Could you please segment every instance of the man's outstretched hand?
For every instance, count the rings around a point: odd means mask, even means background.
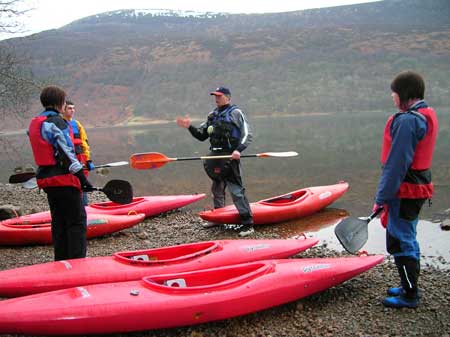
[[[187,116],[183,117],[177,117],[176,120],[177,125],[184,128],[189,128],[190,124],[191,126],[191,121],[189,117]]]

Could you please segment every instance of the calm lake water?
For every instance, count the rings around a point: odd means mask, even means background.
[[[373,113],[313,115],[255,118],[249,117],[254,133],[254,141],[246,153],[256,153],[274,151],[297,151],[300,156],[291,158],[252,158],[242,159],[244,171],[244,181],[250,201],[255,201],[310,186],[334,184],[342,179],[350,183],[350,189],[342,198],[325,210],[315,215],[276,226],[285,238],[305,232],[318,237],[332,248],[342,249],[333,232],[335,222],[346,215],[366,216],[370,213],[380,173],[379,155],[384,124],[388,114],[380,112]],[[145,152],[159,152],[171,157],[185,157],[205,155],[208,151],[208,142],[198,142],[185,130],[178,127],[173,123],[127,128],[119,128],[88,130],[93,158],[96,164],[127,160],[132,153]],[[450,264],[450,231],[442,231],[438,224],[430,221],[440,219],[441,214],[450,207],[450,152],[448,148],[449,140],[450,111],[438,110],[440,129],[433,165],[433,175],[436,191],[431,207],[425,206],[422,212],[418,233],[423,255],[434,261],[440,255]],[[169,163],[158,169],[137,171],[128,167],[114,168],[107,177],[93,174],[91,181],[100,186],[110,179],[116,178],[129,180],[132,184],[136,195],[209,193],[210,183],[199,161]],[[16,166],[32,162],[31,149],[24,134],[10,136],[0,135],[0,144],[2,148],[0,180],[6,182]],[[384,253],[384,231],[376,219],[369,225],[369,241],[364,248],[371,253]],[[208,198],[190,207],[195,210],[212,207],[212,198]],[[269,226],[259,226],[258,230],[265,231]]]

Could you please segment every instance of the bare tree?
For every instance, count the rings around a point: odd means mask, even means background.
[[[34,78],[30,66],[29,59],[16,53],[12,43],[8,41],[0,41],[0,122],[13,119],[18,120],[23,119],[25,111],[27,111],[31,96],[37,91],[40,86]],[[26,13],[29,9],[21,9],[22,0],[0,0],[0,33],[16,33],[21,30],[21,26],[17,19],[22,15]]]
[[[29,10],[19,9],[19,5],[23,2],[19,0],[12,0],[4,1],[0,0],[0,33],[15,33],[19,31],[21,26],[16,19],[23,14]]]

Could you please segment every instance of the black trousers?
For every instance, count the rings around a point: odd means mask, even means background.
[[[228,186],[234,204],[240,215],[241,223],[245,225],[253,225],[253,216],[251,208],[245,192],[240,171],[240,161],[235,160],[231,160],[229,170],[225,176],[220,179],[213,179],[211,190],[213,195],[214,203],[214,208],[220,208],[225,206],[225,190]]]
[[[52,238],[54,250],[55,261],[69,259],[86,257],[86,251],[87,243],[86,232],[87,228],[86,213],[82,200],[82,193],[77,189],[73,187],[49,187],[44,189],[47,194],[48,201],[52,218],[51,229],[52,227]]]
[[[420,261],[408,256],[395,256],[394,259],[400,276],[402,288],[404,289],[407,298],[417,298],[418,294],[418,282],[420,271]]]

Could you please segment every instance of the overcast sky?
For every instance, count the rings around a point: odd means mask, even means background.
[[[260,13],[292,11],[313,8],[326,7],[374,1],[376,0],[224,0],[220,1],[214,0],[58,0],[23,0],[24,8],[35,8],[23,15],[20,20],[23,32],[19,35],[23,36],[50,29],[58,28],[78,19],[92,15],[104,12],[121,9],[161,9],[184,10],[237,13]],[[0,39],[10,38],[18,35],[6,35],[0,33]]]

